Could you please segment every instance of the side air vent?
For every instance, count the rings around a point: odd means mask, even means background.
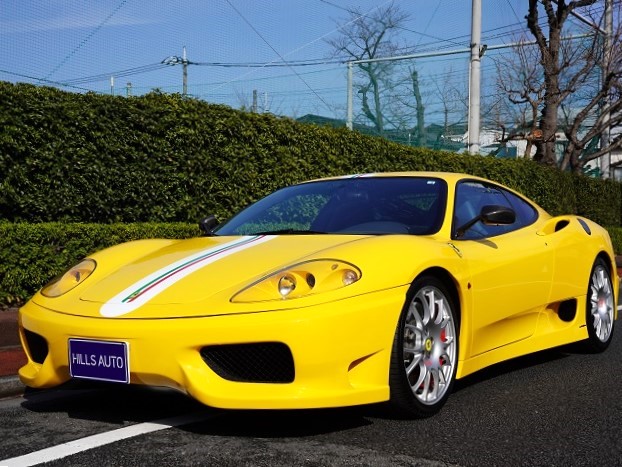
[[[555,226],[555,232],[559,231],[566,227],[569,223],[569,221],[567,220],[562,220],[558,222],[557,222]]]
[[[559,305],[558,311],[558,315],[561,320],[565,322],[570,322],[575,319],[577,308],[577,303],[576,299],[571,299],[561,302]]]
[[[585,231],[588,235],[591,235],[591,230],[585,220],[578,218],[578,220],[581,225]]]

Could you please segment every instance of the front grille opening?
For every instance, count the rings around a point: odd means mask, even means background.
[[[26,342],[27,346],[27,350],[31,359],[36,363],[43,364],[48,353],[48,345],[46,340],[40,335],[26,329],[23,329],[24,335]]]
[[[200,351],[201,356],[206,364],[220,377],[227,380],[239,382],[266,383],[290,383],[294,381],[295,371],[292,353],[288,346],[282,343],[274,342],[266,342],[264,343],[217,345],[203,347]]]

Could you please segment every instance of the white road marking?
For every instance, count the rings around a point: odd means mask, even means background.
[[[174,427],[202,421],[214,416],[213,413],[197,413],[178,416],[137,424],[122,428],[90,436],[17,457],[0,460],[0,467],[23,467],[36,465],[49,462],[95,448],[133,437]]]

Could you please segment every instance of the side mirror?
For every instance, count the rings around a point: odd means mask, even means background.
[[[199,221],[198,226],[202,233],[202,236],[212,236],[214,228],[218,225],[218,221],[214,215],[210,215]]]
[[[457,229],[455,234],[456,238],[460,238],[475,224],[480,221],[486,225],[509,225],[514,223],[516,219],[515,211],[507,207],[498,205],[487,205],[482,207],[480,214]]]
[[[496,205],[483,206],[480,215],[481,221],[486,225],[510,225],[514,223],[516,219],[516,215],[514,211],[508,207]]]

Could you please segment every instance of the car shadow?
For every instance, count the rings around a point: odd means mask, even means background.
[[[588,354],[581,342],[579,342],[541,351],[501,362],[485,368],[456,381],[453,390],[454,393],[477,384],[500,376],[538,366],[551,362],[567,358],[572,355],[583,354]]]
[[[185,431],[206,435],[275,438],[303,437],[347,430],[371,424],[369,410],[364,407],[297,410],[226,410],[210,408],[175,390],[100,383],[92,384],[72,380],[56,389],[48,390],[26,390],[21,407],[34,413],[65,413],[72,419],[107,423],[121,427],[131,423],[152,422],[186,414],[205,414],[202,420],[177,427]]]
[[[209,408],[182,393],[173,390],[105,383],[89,383],[81,381],[71,381],[56,389],[48,390],[27,390],[24,395],[23,408],[36,413],[65,413],[73,419],[101,422],[122,426],[132,423],[150,422],[186,414],[206,414],[206,419],[177,427],[182,430],[201,435],[274,438],[298,438],[350,430],[373,424],[380,420],[408,420],[407,416],[394,412],[384,403],[342,408],[285,410],[225,410]],[[574,354],[586,354],[585,350],[578,344],[571,344],[499,363],[456,381],[453,392],[456,393],[482,382],[507,374],[566,358]]]
[[[325,409],[276,410],[259,410],[221,411],[215,423],[208,421],[185,426],[183,430],[202,435],[221,436],[273,438],[296,438],[313,436],[350,430],[373,424],[373,420],[369,418],[364,406],[360,407]]]

